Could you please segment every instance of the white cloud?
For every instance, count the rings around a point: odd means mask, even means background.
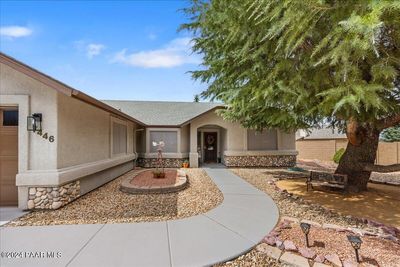
[[[89,59],[93,58],[95,56],[99,55],[105,48],[106,47],[102,44],[98,44],[93,43],[86,45],[86,54]]]
[[[121,50],[120,52],[116,53],[111,62],[117,62],[137,67],[150,68],[169,68],[179,66],[185,64],[196,64],[200,63],[199,58],[195,55],[191,53],[191,48],[192,46],[190,38],[176,38],[170,42],[162,48],[154,50],[149,50],[128,54],[126,49]]]
[[[25,37],[31,35],[33,31],[30,29],[26,27],[18,26],[4,26],[0,27],[0,35],[3,36],[10,38],[14,38]]]
[[[153,33],[150,33],[147,35],[148,39],[153,40],[157,39],[157,35]]]

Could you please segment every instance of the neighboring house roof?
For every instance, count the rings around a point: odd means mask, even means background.
[[[296,133],[296,140],[300,140],[325,139],[347,139],[346,134],[338,132],[338,130],[337,129],[327,128],[320,128],[322,129],[313,128],[310,133],[306,133],[306,132],[301,130]]]
[[[135,122],[143,126],[143,123],[139,121],[135,118],[128,115],[86,94],[63,83],[23,63],[1,52],[0,53],[0,62],[30,77],[39,81],[53,89],[61,93],[66,95],[80,100],[104,110],[127,119]]]
[[[187,123],[193,119],[205,113],[218,108],[222,108],[224,105],[220,103],[200,102],[178,102],[156,101],[130,101],[108,100],[103,100],[103,102],[139,120],[148,126],[181,126]]]

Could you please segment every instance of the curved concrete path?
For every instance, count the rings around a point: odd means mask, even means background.
[[[0,266],[106,266],[206,266],[232,259],[250,250],[269,232],[273,229],[278,220],[279,215],[278,210],[271,198],[228,170],[205,168],[206,171],[224,195],[224,200],[222,204],[206,213],[183,219],[160,222],[113,224],[72,225],[47,226],[9,227],[0,227],[0,246],[2,254],[0,261]],[[4,252],[21,252],[19,259],[8,258]]]

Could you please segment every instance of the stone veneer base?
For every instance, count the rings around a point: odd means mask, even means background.
[[[27,205],[29,210],[36,209],[57,209],[61,207],[74,200],[80,196],[80,180],[60,186],[54,187],[29,187],[28,192],[28,201]]]
[[[166,168],[181,168],[184,162],[190,160],[187,158],[164,158],[163,160],[165,169]],[[153,168],[157,167],[158,163],[157,162],[157,158],[138,158],[137,162],[137,166],[147,168]]]
[[[264,155],[262,156],[224,156],[224,164],[228,167],[290,167],[295,166],[296,162],[296,155]]]

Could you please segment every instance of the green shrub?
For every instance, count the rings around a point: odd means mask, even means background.
[[[342,147],[341,149],[337,150],[334,155],[333,157],[333,161],[338,164],[345,151],[344,147],[343,149]]]

